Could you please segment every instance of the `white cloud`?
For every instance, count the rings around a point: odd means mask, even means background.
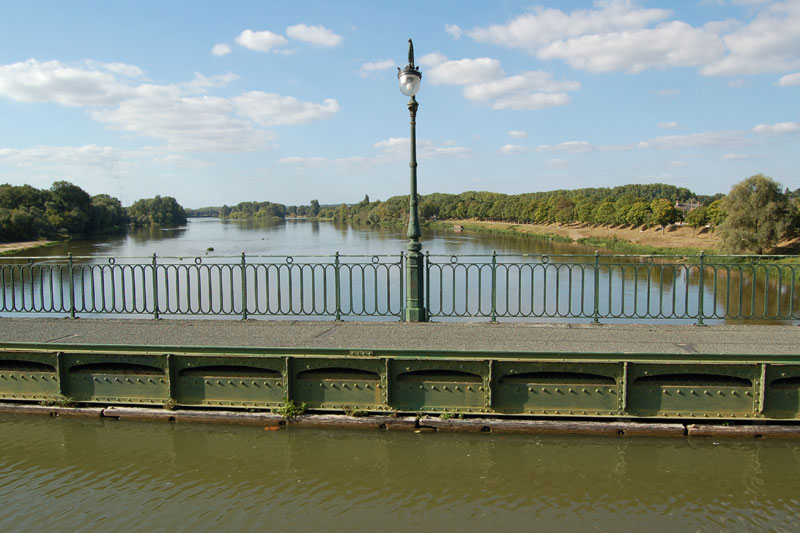
[[[798,73],[788,74],[781,77],[776,84],[777,86],[782,87],[786,87],[800,85],[800,72]]]
[[[556,158],[553,159],[545,160],[545,164],[550,167],[555,168],[563,168],[567,166],[568,166],[568,161],[564,159]]]
[[[325,27],[320,25],[315,26],[303,24],[297,24],[286,28],[286,34],[290,39],[297,40],[321,47],[333,47],[337,46],[343,42],[344,38]]]
[[[499,149],[499,153],[503,155],[511,155],[525,153],[531,151],[528,147],[512,144],[506,144]]]
[[[655,92],[656,96],[664,98],[677,98],[680,94],[680,90],[676,89],[664,89]]]
[[[429,70],[427,74],[428,79],[434,84],[450,84],[463,85],[474,84],[496,79],[503,76],[504,74],[499,61],[488,57],[482,57],[484,58],[452,60],[441,62]]]
[[[279,159],[279,163],[306,166],[327,166],[334,165],[346,167],[357,166],[369,166],[389,164],[394,164],[400,161],[407,161],[409,148],[409,138],[390,138],[374,143],[373,147],[379,150],[380,154],[369,156],[353,156],[337,158],[330,158],[314,156],[290,156]],[[444,157],[456,157],[461,158],[468,157],[472,152],[468,148],[454,145],[452,140],[439,144],[425,140],[417,140],[417,151],[418,159],[428,159]]]
[[[368,76],[374,72],[378,71],[383,70],[391,69],[395,67],[395,62],[391,59],[387,59],[379,61],[363,63],[360,68],[360,74],[364,77]]]
[[[629,31],[643,28],[652,23],[666,19],[671,11],[659,9],[635,9],[628,0],[612,0],[596,4],[599,8],[578,10],[566,13],[558,9],[540,7],[535,7],[531,13],[518,16],[505,25],[493,25],[486,28],[476,28],[466,33],[475,40],[513,48],[521,48],[534,51],[540,47],[560,40],[587,34],[603,34],[618,31]]]
[[[597,150],[598,147],[586,141],[569,141],[554,145],[541,145],[536,148],[536,152],[558,152],[579,153],[583,153]]]
[[[528,136],[527,132],[518,130],[510,130],[512,131],[508,131],[508,136],[514,138],[527,138]]]
[[[716,148],[741,145],[747,142],[745,138],[738,132],[728,131],[730,132],[706,132],[683,135],[662,136],[640,142],[635,145],[637,148],[644,149],[651,148],[656,149],[667,150],[687,148]]]
[[[422,66],[433,67],[445,62],[449,59],[444,55],[440,53],[436,52],[432,52],[424,55],[417,59],[417,63]]]
[[[671,168],[681,168],[686,166],[686,162],[682,161],[671,161],[668,166]]]
[[[729,53],[723,58],[704,67],[701,72],[707,75],[721,75],[725,76],[748,75],[800,69],[800,34],[797,30],[800,25],[800,2],[794,1],[778,2],[764,7],[751,22],[724,36],[723,41]]]
[[[39,62],[33,58],[26,61],[0,66],[0,95],[22,102],[54,102],[68,106],[101,106],[115,104],[130,96],[133,90],[131,86],[118,80],[111,69],[106,65],[93,62],[89,65],[80,64],[72,66],[56,61]]]
[[[736,76],[797,70],[800,66],[800,2],[793,0],[770,2],[749,2],[755,15],[751,21],[735,20],[712,21],[698,27],[681,20],[670,20],[674,14],[669,10],[640,8],[629,0],[598,0],[592,8],[568,12],[553,8],[538,7],[503,24],[475,28],[464,33],[476,41],[525,50],[545,60],[562,59],[574,68],[595,72],[624,71],[634,73],[654,68],[698,67],[704,75]]]
[[[223,43],[218,43],[213,46],[211,50],[211,54],[217,56],[224,56],[228,54],[232,51],[231,47],[227,44]]]
[[[293,97],[260,92],[245,93],[232,99],[205,95],[209,89],[223,86],[238,78],[232,73],[213,76],[198,74],[189,82],[164,85],[149,83],[132,85],[131,80],[118,78],[112,71],[123,72],[125,76],[134,76],[141,72],[137,67],[119,64],[105,65],[94,62],[71,66],[55,61],[43,62],[29,60],[24,62],[0,66],[0,96],[24,102],[52,102],[67,106],[86,106],[90,117],[115,129],[161,140],[171,150],[200,151],[244,151],[266,149],[274,135],[261,127],[282,124],[300,124],[329,117],[339,111],[337,100],[327,99],[321,104],[301,101]]]
[[[483,83],[479,83],[467,86],[464,90],[464,96],[470,100],[481,101],[493,101],[493,109],[533,110],[569,104],[570,98],[565,91],[577,90],[581,86],[579,82],[554,80],[550,73],[539,71],[530,71],[522,74]]]
[[[294,97],[256,91],[252,91],[233,98],[233,102],[239,115],[246,117],[263,126],[304,124],[312,121],[329,118],[339,111],[339,103],[334,99],[325,99],[322,104],[302,101]]]
[[[695,28],[679,20],[661,24],[655,28],[630,31],[585,35],[551,43],[540,48],[536,54],[542,59],[563,59],[573,68],[596,72],[623,71],[635,73],[654,68],[702,66],[721,57],[724,52],[723,43],[717,34],[705,28]]]
[[[746,80],[740,78],[738,79],[731,80],[727,83],[728,87],[736,89],[744,87],[746,84]]]
[[[287,45],[288,41],[285,37],[267,30],[255,32],[249,29],[245,29],[240,35],[236,37],[235,41],[240,45],[254,51],[266,52]]]
[[[740,153],[728,153],[721,156],[722,161],[723,160],[743,160],[751,158],[749,155]]]
[[[676,122],[658,122],[658,127],[662,129],[674,129],[678,127],[678,123]]]
[[[459,39],[463,34],[463,30],[459,26],[451,24],[445,24],[444,29],[449,35],[455,39]]]
[[[800,132],[800,123],[788,122],[770,124],[759,124],[753,128],[753,132],[758,134],[775,135],[787,134]]]

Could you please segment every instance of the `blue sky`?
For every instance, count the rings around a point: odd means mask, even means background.
[[[800,182],[800,0],[770,1],[747,0],[544,2],[438,0],[423,2],[275,2],[125,1],[37,2],[5,2],[0,19],[0,182],[48,188],[54,180],[71,180],[92,194],[109,193],[126,203],[158,194],[173,196],[187,208],[262,199],[290,204],[357,202],[366,194],[377,200],[408,193],[408,110],[397,86],[396,67],[407,63],[407,38],[414,38],[416,58],[423,75],[418,116],[419,193],[485,190],[509,193],[661,182],[687,187],[701,194],[727,192],[734,183],[761,171],[794,190]]]

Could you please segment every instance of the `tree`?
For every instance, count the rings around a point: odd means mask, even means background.
[[[315,217],[319,214],[320,210],[320,205],[318,200],[316,199],[312,199],[310,203],[310,208],[308,214],[309,216],[314,217]]]
[[[664,227],[677,221],[680,220],[681,213],[668,199],[661,198],[652,201],[650,207],[652,212],[651,219],[654,224],[662,227],[662,232]]]
[[[703,205],[688,212],[685,219],[688,225],[693,228],[693,237],[696,233],[697,229],[706,225],[709,220],[708,209]]]
[[[723,201],[723,207],[729,214],[720,227],[723,250],[733,253],[749,253],[762,254],[764,250],[773,248],[784,234],[791,229],[791,215],[789,201],[778,183],[759,173],[735,185]]]

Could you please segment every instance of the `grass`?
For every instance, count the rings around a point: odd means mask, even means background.
[[[307,406],[306,402],[298,404],[291,400],[286,398],[281,406],[275,409],[274,412],[287,419],[293,419],[305,413]]]

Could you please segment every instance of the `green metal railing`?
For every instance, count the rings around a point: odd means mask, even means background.
[[[449,256],[428,254],[426,258],[428,311],[430,317],[472,317],[521,319],[526,318],[587,319],[598,322],[602,319],[677,319],[701,324],[710,319],[775,320],[800,320],[800,261],[794,258],[758,256],[662,256],[608,255],[536,255],[508,256],[494,253],[490,256]]]
[[[800,258],[772,256],[705,256],[565,255],[425,255],[426,305],[429,317],[447,319],[475,317],[493,320],[565,319],[592,320],[678,320],[704,324],[707,320],[800,321]],[[6,314],[115,315],[260,317],[383,317],[403,318],[405,255],[335,255],[330,256],[250,256],[181,258],[177,257],[78,257],[68,256],[4,258],[0,261],[0,312]]]
[[[238,316],[244,319],[252,316],[341,317],[402,316],[402,256],[356,256],[336,254],[332,256],[248,256],[244,254],[234,257],[199,257],[193,258],[153,257],[51,257],[11,259],[0,265],[0,312],[12,313],[67,314],[74,318],[77,314],[177,316]]]

